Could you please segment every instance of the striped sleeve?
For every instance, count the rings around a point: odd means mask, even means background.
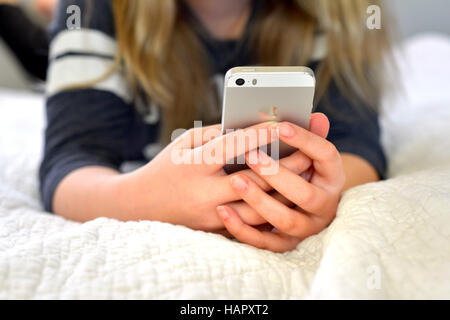
[[[116,41],[114,35],[114,22],[112,14],[110,1],[106,0],[64,0],[59,2],[57,14],[51,28],[51,38],[49,57],[50,62],[48,72],[47,95],[52,96],[71,88],[79,86],[97,79],[112,69],[116,52]],[[130,90],[124,75],[121,71],[117,71],[105,80],[95,83],[92,88],[113,93],[127,103],[131,102]],[[66,26],[67,19],[71,16],[67,12],[67,8],[75,5],[79,8],[81,28],[69,30]]]
[[[117,169],[130,153],[130,138],[136,128],[136,115],[132,108],[130,91],[124,76],[120,71],[115,72],[112,76],[87,88],[73,90],[73,88],[97,78],[101,76],[111,68],[116,49],[116,43],[114,36],[113,20],[109,0],[83,1],[70,1],[64,0],[59,2],[58,12],[51,28],[50,56],[47,87],[47,99],[46,103],[47,123],[44,154],[39,173],[42,202],[47,211],[52,212],[53,196],[57,187],[64,177],[76,169],[88,166],[102,166]],[[70,4],[80,6],[82,28],[78,30],[66,30],[67,8]],[[89,1],[92,7],[86,7]],[[141,146],[136,146],[137,151]]]

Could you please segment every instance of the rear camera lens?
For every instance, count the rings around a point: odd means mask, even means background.
[[[245,81],[244,79],[240,78],[236,80],[236,85],[240,86],[244,85]]]

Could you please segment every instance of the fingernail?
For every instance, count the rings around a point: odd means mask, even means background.
[[[289,124],[285,123],[282,123],[279,127],[280,136],[281,135],[285,137],[291,137],[295,135],[295,131],[293,127]]]
[[[226,209],[222,206],[218,206],[216,209],[220,217],[224,220],[228,219],[230,216]]]
[[[245,193],[248,187],[248,186],[247,182],[241,177],[239,176],[235,176],[231,178],[231,183],[234,189],[240,193]]]

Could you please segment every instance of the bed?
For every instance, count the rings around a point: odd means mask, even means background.
[[[383,131],[383,141],[389,160],[389,179],[353,188],[344,194],[335,221],[320,233],[301,242],[295,250],[281,254],[260,250],[217,235],[159,222],[123,222],[102,218],[82,224],[74,222],[43,212],[39,199],[37,171],[41,155],[44,120],[43,96],[34,94],[1,90],[0,95],[0,299],[355,299],[450,299],[450,90],[448,78],[450,74],[450,40],[447,36],[428,34],[409,39],[399,51],[402,88],[401,94],[386,96],[383,103],[381,120]]]

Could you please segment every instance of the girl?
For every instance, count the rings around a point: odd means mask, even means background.
[[[381,94],[382,56],[389,49],[385,30],[368,30],[366,24],[368,3],[364,1],[310,0],[113,0],[62,1],[53,25],[48,86],[46,145],[40,173],[42,199],[47,210],[73,220],[86,221],[102,216],[124,220],[157,220],[215,232],[227,232],[244,243],[278,252],[293,250],[301,240],[324,229],[334,219],[342,190],[379,179],[385,172],[385,160],[380,143],[376,108]],[[308,65],[315,71],[317,79],[316,113],[312,114],[309,132],[291,123],[279,123],[279,138],[299,150],[290,156],[280,160],[278,173],[269,176],[261,174],[261,169],[273,160],[247,146],[247,159],[256,152],[257,163],[249,163],[250,169],[227,176],[218,164],[175,164],[170,156],[179,152],[193,156],[211,147],[225,150],[230,141],[250,130],[271,130],[271,124],[265,123],[226,135],[207,138],[199,145],[193,145],[192,137],[212,128],[194,128],[168,145],[173,129],[191,127],[195,119],[211,124],[220,122],[221,79],[228,68],[244,65]],[[71,4],[80,7],[82,28],[78,30],[67,30],[67,9]],[[147,161],[141,168],[127,173],[123,165],[132,161]]]

